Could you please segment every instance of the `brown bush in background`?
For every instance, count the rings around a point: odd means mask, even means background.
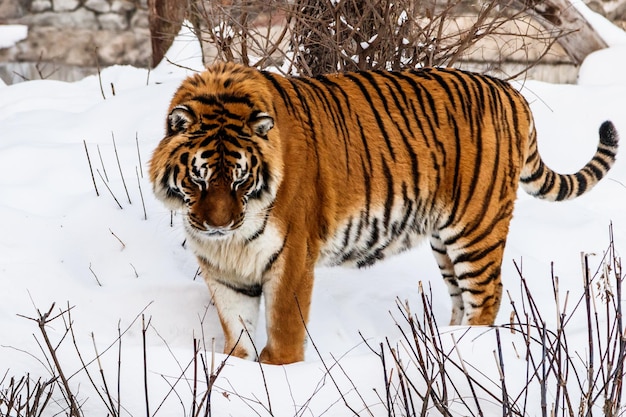
[[[301,8],[295,16],[294,32],[295,44],[291,45],[295,55],[295,62],[298,72],[312,75],[340,70],[386,69],[391,70],[429,66],[455,66],[461,58],[469,58],[477,49],[481,40],[494,37],[520,37],[523,31],[527,32],[524,44],[532,40],[541,42],[541,55],[545,54],[554,41],[561,35],[558,31],[548,32],[537,28],[532,34],[528,30],[529,25],[538,26],[529,21],[525,12],[510,8],[512,1],[505,4],[499,1],[477,3],[464,0],[426,1],[398,0],[352,0],[336,2],[332,0],[300,0]],[[500,51],[496,48],[489,53],[489,60],[501,61]]]
[[[217,60],[236,61],[262,68],[273,67],[284,73],[310,75],[339,71],[373,69],[396,69],[433,66],[465,66],[482,63],[482,70],[513,77],[533,66],[550,51],[555,42],[559,42],[573,63],[580,63],[588,53],[606,46],[582,17],[567,0],[494,0],[481,2],[469,0],[294,0],[230,0],[214,1],[192,0],[185,2],[170,0],[151,0],[152,3],[164,3],[159,7],[151,7],[151,12],[165,14],[151,18],[154,50],[163,51],[171,42],[171,31],[186,17],[203,46],[205,65]],[[500,62],[511,61],[518,63],[515,72],[500,69]]]

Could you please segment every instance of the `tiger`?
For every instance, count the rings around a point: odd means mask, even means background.
[[[219,62],[185,79],[173,95],[166,120],[165,135],[150,157],[149,172],[155,196],[170,209],[180,211],[187,243],[196,257],[216,309],[224,335],[224,353],[269,364],[287,364],[304,360],[315,267],[341,265],[362,268],[428,240],[452,300],[450,325],[494,325],[502,297],[501,265],[518,186],[533,196],[550,201],[569,200],[587,192],[606,175],[616,160],[619,134],[611,121],[601,123],[597,150],[589,162],[575,174],[561,175],[547,167],[539,154],[533,117],[527,100],[509,83],[494,77],[450,68],[427,68],[398,71],[364,71],[322,75],[314,77],[286,76],[237,64]],[[267,343],[258,353],[254,341],[262,297],[265,304]]]

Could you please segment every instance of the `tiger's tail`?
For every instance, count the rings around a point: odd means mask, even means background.
[[[522,170],[520,181],[523,189],[530,195],[550,201],[561,201],[578,197],[595,186],[608,172],[615,162],[618,148],[619,136],[612,122],[606,121],[599,127],[599,144],[593,157],[585,166],[576,173],[567,175],[557,173],[546,166],[539,155],[536,138],[536,132],[532,130],[528,156]]]

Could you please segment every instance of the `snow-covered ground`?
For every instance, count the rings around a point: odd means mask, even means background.
[[[144,415],[142,317],[146,327],[146,345],[151,414],[190,415],[191,383],[183,379],[167,394],[193,356],[194,338],[203,340],[209,351],[212,337],[221,351],[222,331],[191,252],[185,248],[178,220],[153,198],[146,174],[146,162],[163,133],[166,108],[171,96],[188,71],[166,64],[152,71],[127,67],[113,67],[78,82],[32,81],[0,87],[0,376],[30,374],[31,378],[50,377],[50,366],[41,350],[42,340],[36,323],[26,318],[45,312],[56,302],[53,315],[71,306],[71,319],[78,349],[87,361],[113,345],[100,359],[112,392],[117,395],[118,352],[122,352],[120,398],[124,415]],[[342,399],[342,394],[358,412],[368,404],[374,415],[388,415],[374,389],[384,392],[381,363],[362,340],[376,346],[388,336],[393,344],[399,335],[393,318],[400,319],[395,299],[407,300],[416,314],[421,311],[418,281],[432,292],[433,306],[445,344],[455,335],[464,359],[496,381],[498,371],[492,352],[495,348],[494,332],[481,328],[451,328],[443,325],[449,320],[450,301],[427,245],[364,270],[318,269],[309,328],[313,343],[308,344],[306,362],[282,367],[264,366],[230,357],[215,384],[212,400],[213,416],[269,415],[268,403],[275,416],[351,416]],[[513,261],[521,263],[532,294],[549,326],[555,326],[557,316],[551,281],[551,262],[560,280],[560,294],[571,291],[569,312],[582,292],[580,251],[600,254],[591,260],[596,266],[609,242],[609,223],[613,224],[616,250],[626,251],[626,159],[621,152],[611,173],[592,192],[572,202],[550,203],[533,199],[520,191],[506,250],[503,271],[504,288],[520,306],[520,281]],[[554,85],[530,81],[519,85],[531,104],[536,119],[540,150],[546,162],[560,173],[578,170],[595,152],[599,124],[610,118],[626,140],[626,35],[604,24],[611,33],[611,48],[590,56],[581,69],[579,85]],[[93,393],[69,335],[58,347],[59,358],[87,415],[106,415],[103,402]],[[170,59],[189,68],[200,69],[199,50],[188,39],[170,50]],[[525,363],[513,348],[504,350],[510,384],[524,384]],[[571,350],[585,352],[587,331],[583,323],[572,324]],[[66,331],[60,317],[47,325],[47,332],[56,344]],[[512,309],[506,296],[497,323],[507,323]],[[96,196],[85,150],[86,143],[100,196]],[[339,391],[324,370],[337,360],[341,366],[332,369]],[[511,346],[516,336],[503,332],[502,346]],[[529,409],[540,415],[539,397],[533,397]],[[257,347],[264,346],[263,325],[256,336]],[[115,338],[124,331],[120,346]],[[90,368],[97,377],[97,362]],[[217,364],[225,358],[218,353]]]

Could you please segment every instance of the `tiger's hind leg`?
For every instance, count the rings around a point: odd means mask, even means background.
[[[447,253],[445,245],[441,240],[438,235],[432,235],[430,239],[431,248],[445,283],[446,283],[452,302],[452,310],[451,314],[450,325],[460,325],[463,317],[464,308],[461,289],[460,289],[454,273],[454,268],[451,260]]]
[[[483,225],[476,225],[470,233],[467,227],[454,228],[450,227],[439,231],[438,239],[431,240],[431,244],[440,265],[441,270],[450,290],[454,305],[451,323],[467,325],[493,325],[499,309],[502,295],[501,268],[510,215],[505,215]],[[459,293],[462,300],[462,306],[458,306]],[[450,270],[450,265],[453,272],[451,277]]]

